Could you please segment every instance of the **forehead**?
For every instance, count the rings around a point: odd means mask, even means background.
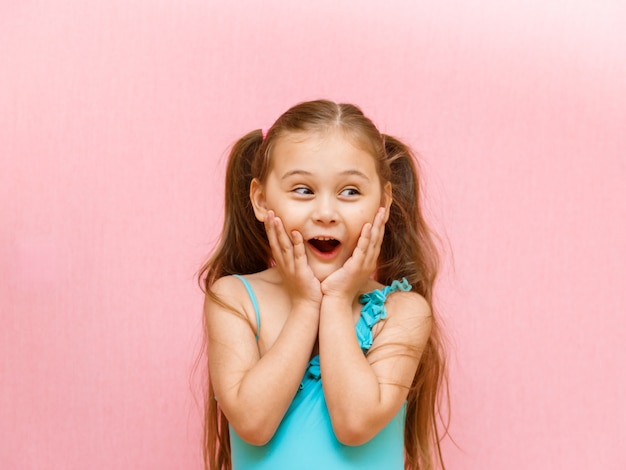
[[[274,170],[278,173],[291,170],[295,166],[300,167],[306,171],[313,170],[324,173],[354,169],[358,169],[363,172],[370,173],[371,178],[377,177],[377,167],[375,158],[370,150],[355,138],[346,134],[339,129],[333,129],[325,132],[292,132],[284,134],[277,138],[272,148],[270,160],[270,171]]]

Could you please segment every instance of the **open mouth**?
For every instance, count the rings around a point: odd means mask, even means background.
[[[334,252],[340,244],[338,240],[330,238],[324,237],[317,238],[313,238],[307,241],[314,249],[321,253],[326,254],[330,254]]]

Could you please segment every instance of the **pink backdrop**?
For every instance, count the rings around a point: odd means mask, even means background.
[[[294,102],[321,97],[358,103],[385,130],[409,141],[423,156],[431,216],[447,247],[438,304],[447,322],[451,346],[452,433],[459,447],[446,442],[445,453],[450,469],[626,469],[625,281],[626,247],[626,4],[619,0],[516,0],[354,2],[343,0],[238,2],[236,7],[221,1],[55,0],[0,3],[0,467],[10,469],[200,469],[200,416],[188,381],[200,336],[201,295],[193,276],[217,233],[221,219],[221,192],[225,151],[239,134],[268,124]]]

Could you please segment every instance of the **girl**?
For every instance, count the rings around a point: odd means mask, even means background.
[[[382,134],[356,106],[317,100],[296,105],[283,114],[267,132],[253,131],[240,139],[230,153],[226,177],[225,220],[220,243],[199,275],[206,293],[205,316],[209,381],[205,421],[205,467],[212,469],[402,469],[429,469],[442,462],[437,425],[438,390],[444,377],[444,359],[438,324],[432,308],[432,290],[437,268],[437,256],[431,234],[421,214],[418,178],[414,159],[408,147],[392,137]]]

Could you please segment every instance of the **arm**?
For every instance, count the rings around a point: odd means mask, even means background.
[[[397,292],[390,295],[386,304],[388,318],[377,336],[367,357],[363,355],[354,331],[351,299],[325,296],[322,303],[320,323],[320,358],[325,396],[335,434],[342,443],[349,445],[360,445],[371,439],[396,415],[406,398],[418,365],[421,353],[430,335],[431,325],[430,309],[426,301],[417,294],[409,292]]]
[[[209,370],[216,396],[224,413],[239,436],[250,444],[261,445],[269,441],[276,431],[298,388],[303,376],[318,334],[320,303],[322,298],[321,287],[308,266],[302,236],[296,232],[292,234],[293,241],[288,237],[280,220],[270,210],[264,223],[274,260],[283,280],[283,287],[289,296],[290,312],[278,337],[261,358],[255,338],[244,315],[239,315],[211,301],[207,302],[207,310],[209,337]],[[214,293],[229,305],[239,306],[239,313],[244,311],[239,299],[248,297],[241,282],[231,277],[225,277],[218,280],[213,287]]]
[[[431,323],[430,309],[425,299],[413,292],[397,292],[389,296],[386,303],[387,317],[384,326],[375,339],[367,358],[361,351],[355,332],[352,305],[360,286],[365,284],[370,274],[375,271],[384,234],[385,212],[381,207],[372,224],[365,225],[353,254],[339,270],[329,276],[322,284],[323,297],[320,315],[320,329],[319,333],[320,361],[325,397],[336,437],[343,443],[349,445],[359,445],[371,439],[396,415],[406,398],[418,365],[421,353],[430,335]]]
[[[306,368],[317,335],[319,311],[319,306],[304,303],[294,306],[278,338],[264,355],[260,356],[255,336],[243,311],[241,300],[248,297],[241,281],[231,277],[223,277],[214,284],[213,293],[240,312],[230,311],[207,297],[206,308],[209,335],[208,350],[210,376],[217,400],[230,423],[242,439],[254,445],[262,445],[271,439],[295,395]]]

